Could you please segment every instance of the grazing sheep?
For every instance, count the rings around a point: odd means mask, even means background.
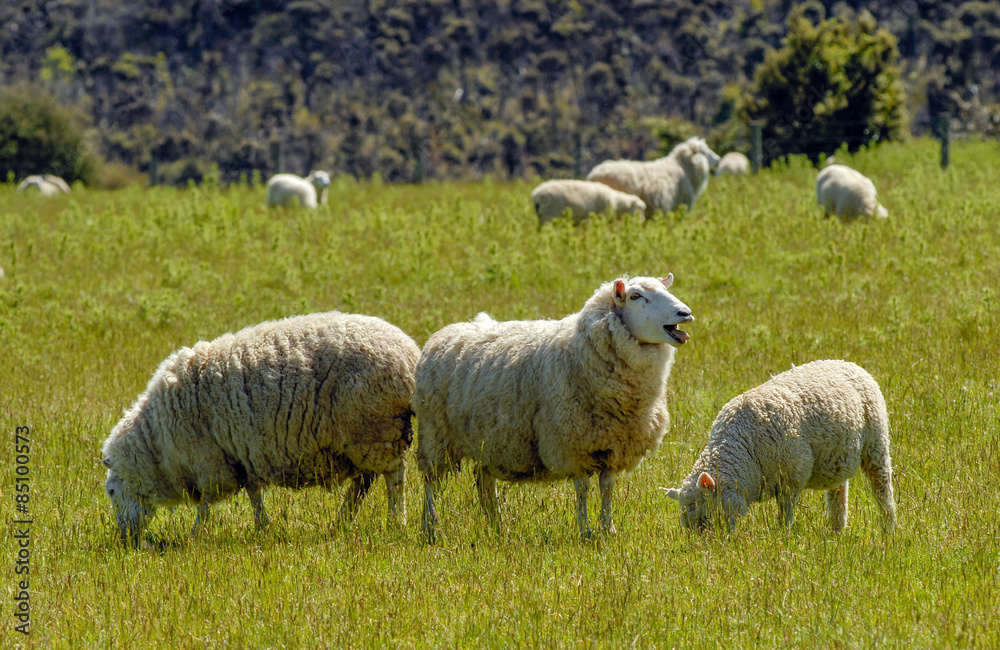
[[[676,146],[668,156],[649,162],[621,160],[601,162],[588,174],[587,180],[603,183],[617,190],[638,196],[646,205],[646,217],[651,218],[657,209],[667,212],[676,209],[681,205],[686,205],[688,210],[692,210],[697,199],[707,186],[710,170],[718,164],[720,157],[709,148],[703,139],[694,137]]]
[[[297,199],[301,206],[312,209],[317,207],[317,196],[319,196],[319,204],[325,205],[327,203],[328,191],[331,181],[328,173],[324,171],[312,171],[307,177],[303,178],[293,174],[281,173],[272,176],[267,183],[267,205],[293,207]]]
[[[751,169],[749,159],[743,153],[737,152],[729,152],[721,158],[715,171],[715,176],[734,175],[745,175],[750,173]]]
[[[45,174],[43,175],[34,175],[26,177],[18,186],[16,191],[37,191],[43,196],[53,196],[65,193],[70,193],[71,189],[63,179],[53,175]]]
[[[587,499],[591,474],[598,473],[602,498],[601,519],[605,531],[612,532],[611,492],[617,475],[634,469],[644,456],[657,449],[670,423],[666,405],[666,384],[674,359],[674,348],[683,345],[690,336],[676,325],[693,321],[690,309],[668,292],[674,276],[659,279],[646,277],[624,278],[601,285],[580,311],[558,320],[496,322],[483,313],[473,321],[449,325],[430,337],[423,349],[417,369],[414,411],[418,420],[417,459],[425,480],[423,525],[428,541],[433,542],[438,518],[434,504],[434,488],[467,457],[475,461],[479,499],[490,520],[499,521],[495,481],[535,482],[574,479],[578,501],[577,518],[581,534],[588,537]]]
[[[750,505],[772,495],[777,499],[781,517],[788,528],[792,526],[795,505],[803,489],[826,490],[827,511],[833,531],[840,532],[847,523],[848,484],[860,468],[868,478],[883,513],[886,533],[894,530],[896,514],[893,495],[887,408],[878,384],[865,370],[853,363],[837,360],[822,360],[795,367],[730,400],[716,416],[707,445],[696,461],[692,472],[680,489],[667,489],[669,497],[679,500],[682,526],[701,530],[709,526],[716,514],[724,518],[731,530]]]
[[[878,203],[876,190],[872,181],[859,172],[842,164],[829,164],[818,173],[816,187],[817,201],[828,217],[832,212],[843,221],[848,221],[861,216],[887,218],[888,214],[886,209]]]
[[[378,474],[385,476],[390,521],[406,519],[403,498],[403,455],[412,442],[411,405],[419,347],[397,327],[375,317],[329,312],[271,321],[173,352],[157,369],[144,392],[111,432],[103,447],[103,464],[109,468],[105,488],[113,503],[122,540],[137,540],[157,508],[190,500],[200,505],[193,535],[208,516],[210,505],[242,489],[248,491],[259,527],[267,526],[261,491],[266,484],[295,488],[319,485],[330,487],[352,478],[341,511],[341,522],[349,521]]]
[[[536,210],[541,225],[563,214],[565,209],[570,208],[574,222],[579,222],[588,217],[590,213],[604,213],[608,211],[614,214],[619,214],[638,211],[644,213],[646,209],[645,203],[636,196],[615,190],[604,184],[595,182],[575,180],[549,180],[541,184],[532,191],[531,200]]]

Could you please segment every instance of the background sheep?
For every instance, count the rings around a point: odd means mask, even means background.
[[[28,191],[37,191],[43,196],[53,196],[65,193],[70,193],[71,189],[63,179],[53,175],[46,174],[42,175],[34,175],[26,177],[17,187],[17,192]]]
[[[208,516],[209,506],[244,487],[252,502],[258,526],[267,526],[261,491],[266,484],[295,488],[317,485],[329,487],[351,478],[340,519],[347,522],[379,473],[385,475],[390,519],[405,518],[403,499],[403,455],[412,441],[411,404],[419,347],[396,326],[374,317],[329,312],[267,322],[174,352],[159,366],[142,395],[114,428],[103,447],[103,462],[108,468],[106,492],[113,502],[122,539],[137,539],[158,507],[173,505],[188,499],[200,505],[193,533]]]
[[[588,174],[587,180],[603,183],[617,190],[638,196],[646,203],[646,217],[650,219],[657,209],[666,212],[677,209],[681,204],[692,210],[697,199],[707,186],[711,167],[717,166],[720,157],[710,149],[702,138],[693,137],[677,145],[668,156],[649,162],[621,160],[601,162]]]
[[[319,196],[319,204],[327,204],[328,191],[331,181],[328,173],[324,171],[312,171],[307,177],[303,178],[293,174],[281,173],[272,176],[267,183],[267,205],[293,207],[297,199],[301,206],[308,208],[317,208],[317,196]]]
[[[451,324],[429,337],[418,363],[414,409],[419,425],[417,459],[425,479],[424,528],[428,541],[433,541],[437,515],[434,504],[434,487],[466,457],[476,461],[477,489],[482,506],[490,519],[497,522],[496,480],[530,482],[574,479],[578,500],[577,518],[581,534],[588,535],[587,502],[591,474],[598,473],[602,498],[601,519],[605,531],[612,531],[611,498],[616,475],[634,469],[645,455],[657,449],[670,423],[664,395],[676,348],[690,337],[676,325],[693,321],[690,309],[668,292],[673,276],[662,279],[643,277],[604,283],[579,311],[560,320],[495,322],[483,313],[472,322]]]
[[[816,188],[817,200],[827,216],[832,213],[845,221],[862,216],[875,216],[879,218],[887,218],[888,214],[886,209],[878,203],[876,190],[872,181],[859,172],[842,164],[830,164],[823,168],[817,176]]]
[[[604,213],[608,211],[614,214],[620,214],[637,211],[643,213],[647,210],[645,203],[636,196],[618,191],[602,183],[576,180],[549,180],[541,184],[532,191],[531,200],[536,210],[541,225],[561,215],[567,207],[571,210],[574,222],[578,222],[588,217],[590,213]]]
[[[738,152],[729,152],[721,158],[715,171],[715,176],[734,175],[745,175],[750,173],[751,169],[750,162],[745,154]]]
[[[865,370],[853,363],[837,360],[822,360],[795,367],[730,400],[716,416],[707,446],[696,461],[693,470],[680,489],[667,490],[669,497],[679,500],[682,526],[703,529],[711,523],[716,512],[725,518],[730,530],[751,504],[773,494],[777,500],[781,517],[788,528],[792,526],[795,504],[803,489],[824,489],[831,528],[838,533],[847,523],[848,482],[860,468],[869,480],[883,512],[885,531],[893,531],[895,519],[887,408],[878,384]]]

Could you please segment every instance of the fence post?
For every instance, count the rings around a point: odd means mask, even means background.
[[[750,160],[752,171],[755,175],[759,171],[762,165],[762,125],[758,122],[752,122],[749,124],[750,138]]]
[[[582,138],[581,133],[578,131],[573,134],[574,160],[574,178],[578,179],[582,177]]]
[[[157,185],[157,180],[158,174],[156,149],[154,148],[150,150],[149,179],[149,186],[151,187]]]
[[[941,141],[941,168],[946,169],[950,162],[950,116],[946,113],[942,113],[938,115],[938,128]]]
[[[276,139],[271,141],[270,146],[270,151],[273,169],[273,173],[280,173],[282,170],[282,165],[281,144],[280,140]]]

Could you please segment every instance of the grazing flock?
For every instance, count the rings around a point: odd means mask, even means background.
[[[265,487],[348,486],[337,523],[347,526],[378,475],[385,477],[390,524],[405,525],[404,459],[414,439],[413,418],[417,421],[416,462],[424,483],[422,530],[427,543],[436,542],[439,514],[435,501],[447,476],[469,459],[474,465],[477,494],[489,523],[500,523],[496,481],[522,483],[573,480],[577,498],[577,520],[581,537],[591,537],[587,503],[593,476],[601,495],[600,531],[613,534],[612,500],[615,481],[657,450],[669,427],[666,390],[676,350],[690,339],[680,327],[696,320],[691,309],[671,293],[673,274],[660,278],[623,276],[601,284],[577,312],[558,320],[496,321],[486,314],[441,328],[422,347],[396,326],[372,316],[327,312],[270,321],[177,350],[159,365],[148,385],[104,442],[105,491],[113,506],[122,543],[136,545],[157,509],[191,501],[199,507],[192,535],[199,533],[213,504],[245,489],[260,528],[269,526],[262,495]],[[752,503],[774,496],[784,526],[791,527],[796,503],[803,489],[825,489],[830,526],[836,533],[846,526],[848,486],[860,469],[872,486],[890,534],[895,524],[887,410],[879,385],[866,371],[849,361],[821,360],[795,367],[730,400],[716,416],[705,448],[680,487],[663,490],[679,503],[682,527],[700,531],[716,526],[731,530]],[[701,138],[691,138],[654,162],[606,161],[596,166],[585,180],[549,180],[530,194],[541,224],[565,214],[578,222],[592,213],[637,213],[646,220],[659,211],[693,208],[714,167],[717,175],[748,173],[749,165],[743,154],[716,155]],[[864,216],[886,217],[870,180],[843,165],[829,165],[818,174],[817,201],[844,221]],[[306,178],[280,173],[267,183],[267,205],[314,207],[325,204],[330,175],[316,170]]]

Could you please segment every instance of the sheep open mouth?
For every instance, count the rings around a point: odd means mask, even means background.
[[[690,337],[688,333],[682,330],[678,329],[676,324],[664,325],[664,330],[676,341],[681,344],[684,344]]]

